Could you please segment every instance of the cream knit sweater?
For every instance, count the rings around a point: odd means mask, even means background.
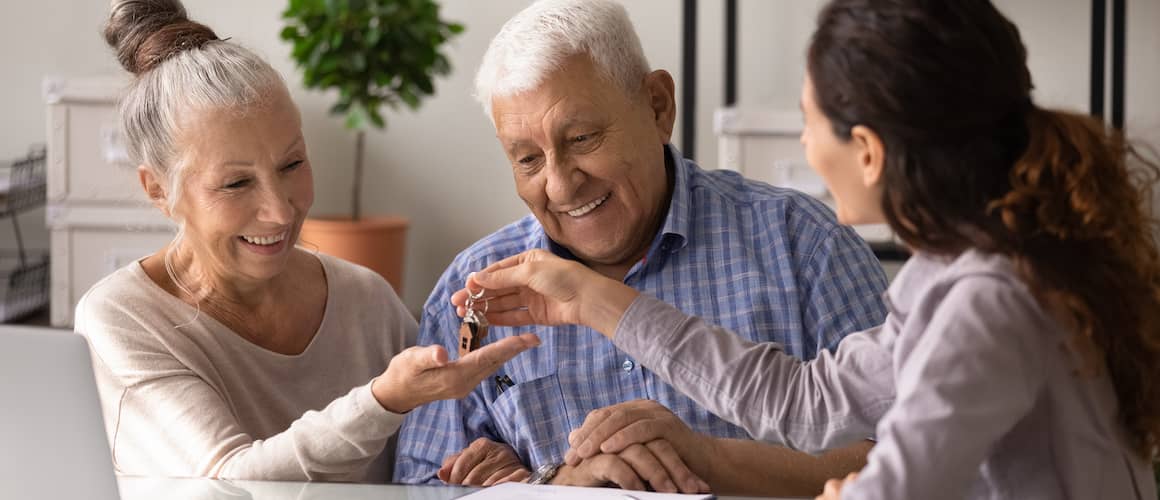
[[[370,381],[383,372],[393,356],[415,341],[417,324],[386,281],[372,271],[325,255],[318,255],[327,278],[328,293],[323,321],[305,352],[292,356],[274,353],[249,342],[209,316],[170,295],[151,280],[137,262],[113,273],[93,287],[77,305],[76,330],[89,339],[107,428],[117,471],[129,475],[202,476],[239,479],[389,482],[394,446],[386,446],[404,418],[387,411],[371,396]]]

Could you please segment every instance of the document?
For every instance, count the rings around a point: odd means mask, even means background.
[[[530,485],[522,483],[504,483],[461,497],[460,500],[618,500],[707,500],[716,498],[711,494],[676,494],[632,491],[610,488],[598,488],[543,485]]]

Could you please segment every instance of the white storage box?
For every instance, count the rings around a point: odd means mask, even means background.
[[[154,207],[142,204],[137,206],[89,206],[50,204],[47,210],[47,224],[51,233],[51,282],[50,313],[52,326],[71,327],[76,303],[90,287],[115,270],[162,248],[174,238],[175,226]]]
[[[91,77],[87,78],[45,78],[43,86],[44,98],[47,104],[48,198],[49,202],[92,203],[136,203],[146,200],[136,174],[136,165],[131,165],[119,136],[116,104],[118,97],[128,83],[126,79],[119,77]]]
[[[51,237],[50,264],[50,320],[55,327],[71,327],[76,303],[90,287],[109,273],[159,249],[173,239],[174,225],[148,202],[139,182],[136,167],[129,160],[119,135],[116,102],[129,81],[123,77],[88,77],[84,78],[46,78],[43,87],[48,116],[47,165],[47,223]]]

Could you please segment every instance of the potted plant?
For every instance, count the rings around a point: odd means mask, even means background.
[[[443,21],[439,16],[439,5],[433,0],[291,0],[282,15],[285,24],[280,37],[293,44],[292,58],[303,72],[303,84],[310,89],[337,89],[338,99],[330,110],[333,115],[344,116],[346,128],[356,131],[356,151],[348,217],[311,217],[302,229],[302,240],[323,252],[358,263],[378,271],[401,293],[402,265],[406,220],[400,217],[367,217],[362,214],[361,191],[363,179],[365,138],[368,128],[385,129],[387,123],[380,110],[385,106],[395,109],[401,104],[413,110],[418,108],[423,98],[434,94],[433,77],[450,72],[449,60],[441,53],[441,45],[463,30],[463,25]]]

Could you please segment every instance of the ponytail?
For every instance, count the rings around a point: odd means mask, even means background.
[[[1154,221],[1150,213],[1151,188],[1160,174],[1158,166],[1139,156],[1117,133],[1108,133],[1101,122],[1085,116],[1032,107],[1027,116],[1028,144],[1010,172],[1010,191],[988,206],[989,215],[999,218],[1004,235],[992,235],[1001,252],[1009,254],[1040,302],[1074,332],[1068,343],[1086,374],[1108,372],[1118,397],[1119,417],[1133,448],[1150,460],[1160,443],[1160,259],[1152,232]]]

